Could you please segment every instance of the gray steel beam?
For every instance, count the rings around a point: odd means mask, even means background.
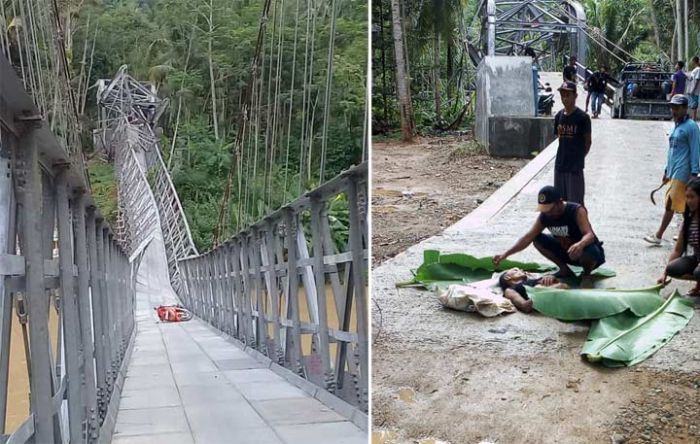
[[[7,135],[0,137],[0,252],[12,255],[16,254],[16,203],[12,184],[11,151]],[[10,343],[12,323],[13,293],[6,287],[6,276],[0,275],[0,435],[5,433],[6,415],[7,411],[10,352]]]
[[[57,175],[56,188],[56,195],[58,215],[59,253],[59,262],[61,293],[61,304],[64,338],[64,347],[66,358],[66,376],[69,382],[68,388],[69,429],[71,442],[77,443],[83,441],[83,425],[85,413],[83,387],[81,383],[81,366],[79,354],[82,345],[80,335],[80,323],[77,296],[75,292],[73,270],[74,261],[72,244],[73,238],[73,226],[65,171],[65,167],[61,166]]]
[[[78,271],[78,301],[83,359],[83,379],[87,425],[87,437],[89,442],[97,439],[99,428],[97,420],[97,395],[95,377],[95,349],[93,341],[93,332],[90,295],[90,278],[88,238],[87,232],[84,194],[81,189],[75,196],[74,214],[75,234],[75,252]],[[92,222],[94,235],[94,217]]]
[[[31,407],[34,415],[35,441],[44,444],[54,444],[54,427],[52,401],[52,365],[48,327],[49,305],[46,300],[46,294],[44,284],[44,266],[42,242],[42,218],[36,216],[36,209],[42,208],[42,182],[36,134],[31,130],[19,140],[16,149],[16,157],[19,161],[17,172],[17,196],[22,227],[20,234],[21,248],[26,261],[25,281],[29,320],[29,326],[31,381]]]

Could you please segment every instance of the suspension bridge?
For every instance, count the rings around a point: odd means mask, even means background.
[[[117,218],[109,224],[92,195],[82,147],[83,134],[73,91],[57,3],[49,0],[2,0],[0,14],[0,249],[0,443],[39,443],[360,443],[366,442],[368,401],[367,278],[367,161],[329,179],[324,171],[327,126],[321,128],[320,186],[304,194],[300,177],[299,195],[250,223],[239,217],[233,230],[228,227],[229,215],[244,212],[248,203],[246,182],[256,177],[242,174],[245,157],[257,156],[259,140],[265,168],[288,148],[292,119],[284,119],[282,111],[310,113],[323,90],[321,117],[328,121],[333,65],[331,32],[325,89],[309,83],[305,69],[301,84],[304,99],[295,106],[281,100],[282,31],[264,25],[282,20],[277,0],[264,2],[259,36],[234,147],[234,159],[219,218],[214,249],[198,252],[159,144],[157,121],[165,106],[152,86],[134,79],[125,67],[98,87],[99,122],[94,133],[96,154],[113,163],[118,193]],[[348,232],[346,242],[336,242],[328,206],[340,197],[347,201]],[[153,307],[179,303],[194,315],[190,322],[160,323]],[[312,141],[318,138],[310,118],[301,119],[307,148],[300,161],[310,176]],[[245,201],[233,209],[229,199],[236,182]],[[336,1],[328,14],[313,20],[328,19],[334,30]],[[278,42],[277,49],[265,53],[264,41]],[[313,51],[307,51],[305,65],[313,64]]]

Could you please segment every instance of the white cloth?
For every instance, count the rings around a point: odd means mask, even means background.
[[[442,305],[448,308],[461,311],[472,312],[477,312],[486,317],[494,317],[504,313],[511,313],[517,310],[511,301],[503,297],[502,293],[497,286],[497,280],[492,279],[469,284],[454,284],[449,286],[445,289],[438,289],[438,299]]]

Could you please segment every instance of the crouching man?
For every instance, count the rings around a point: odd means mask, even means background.
[[[569,277],[575,275],[568,265],[575,265],[583,268],[581,279],[581,287],[586,288],[592,287],[591,272],[600,266],[606,261],[602,244],[594,233],[588,218],[587,209],[576,203],[563,201],[558,190],[552,186],[544,186],[538,194],[538,207],[539,215],[531,229],[523,236],[509,249],[505,253],[494,256],[493,261],[496,266],[508,257],[523,250],[533,243],[536,249],[544,256],[555,264],[560,269],[554,276],[558,278]],[[542,233],[546,227],[550,234]]]

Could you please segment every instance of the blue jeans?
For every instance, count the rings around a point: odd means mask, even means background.
[[[591,93],[592,99],[592,108],[591,108],[594,114],[599,115],[601,111],[603,102],[604,102],[604,93],[602,92],[593,92]]]

